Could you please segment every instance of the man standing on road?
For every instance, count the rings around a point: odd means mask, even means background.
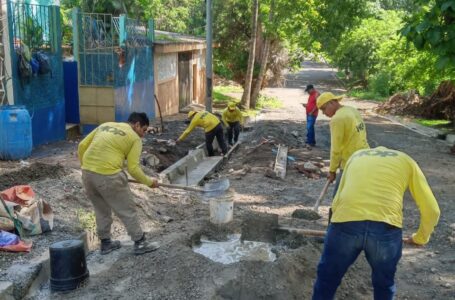
[[[146,240],[145,235],[140,226],[131,192],[129,188],[127,174],[122,170],[126,158],[128,172],[139,182],[153,188],[158,187],[158,181],[148,177],[144,174],[139,164],[142,147],[142,139],[149,125],[149,120],[145,113],[133,112],[128,119],[128,123],[122,123],[110,122],[102,124],[81,141],[78,148],[78,156],[81,163],[83,184],[87,195],[94,207],[97,227],[97,233],[101,241],[101,254],[107,254],[121,247],[120,241],[111,241],[112,210],[124,224],[130,237],[134,242],[134,253],[138,255],[153,251],[159,248],[158,243]]]
[[[216,137],[218,144],[221,148],[223,155],[227,154],[228,149],[224,139],[223,128],[220,121],[217,116],[214,115],[209,112],[205,111],[195,112],[197,111],[190,111],[188,114],[188,119],[191,121],[187,128],[176,141],[176,144],[184,140],[192,130],[196,127],[202,127],[205,132],[206,145],[208,156],[214,156],[213,141]]]
[[[228,106],[222,113],[222,118],[223,122],[227,127],[228,142],[231,146],[235,143],[237,143],[240,131],[240,126],[243,125],[243,118],[242,114],[240,110],[237,106],[235,102],[232,102],[228,104]]]
[[[438,221],[440,212],[437,202],[421,170],[415,161],[405,153],[383,147],[378,147],[373,149],[365,149],[355,152],[348,161],[337,193],[332,205],[333,215],[325,239],[323,252],[317,270],[317,278],[314,286],[313,300],[325,300],[334,299],[337,288],[350,265],[354,263],[360,252],[364,251],[367,260],[372,270],[372,282],[374,289],[374,299],[381,300],[393,299],[396,289],[394,281],[397,264],[401,257],[402,251],[403,194],[408,188],[420,212],[420,225],[416,233],[403,241],[408,244],[419,246],[426,244]]]
[[[317,99],[317,106],[324,114],[330,118],[331,147],[330,154],[330,163],[328,179],[332,183],[336,178],[336,171],[340,167],[340,173],[336,181],[334,192],[335,196],[340,180],[342,176],[344,167],[347,161],[354,152],[360,149],[370,148],[367,139],[366,128],[363,120],[358,111],[353,107],[341,105],[340,102],[343,96],[336,96],[328,91],[320,95]]]
[[[307,103],[302,105],[306,108],[306,113],[307,125],[306,127],[307,131],[307,135],[306,144],[310,146],[316,146],[315,134],[315,130],[314,126],[318,115],[318,108],[316,104],[316,100],[319,94],[312,84],[307,85],[305,90],[309,95]]]

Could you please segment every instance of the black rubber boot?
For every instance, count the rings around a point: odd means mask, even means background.
[[[120,241],[113,241],[110,239],[104,239],[106,240],[101,240],[101,247],[100,251],[102,255],[105,255],[111,252],[120,248],[121,248],[121,244]]]
[[[157,250],[160,246],[158,242],[147,241],[144,234],[144,236],[140,239],[141,240],[135,241],[134,248],[134,253],[135,255],[139,255]]]

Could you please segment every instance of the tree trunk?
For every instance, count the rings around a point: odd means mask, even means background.
[[[250,106],[253,110],[256,106],[257,100],[259,96],[260,91],[262,87],[262,83],[266,72],[267,70],[268,59],[270,50],[270,46],[271,44],[270,38],[266,37],[266,39],[264,43],[260,65],[260,70],[257,78],[255,84],[254,88],[251,95]]]
[[[244,91],[242,97],[241,103],[243,107],[248,108],[250,107],[250,98],[252,81],[254,66],[255,55],[256,41],[257,32],[259,0],[253,0],[252,15],[252,31],[250,43],[249,55],[247,71],[245,79]]]
[[[253,90],[251,96],[250,104],[250,108],[254,109],[256,106],[257,100],[259,96],[260,91],[262,87],[263,80],[266,73],[270,50],[271,44],[271,38],[266,35],[263,47],[261,60],[260,65],[260,70]],[[269,14],[269,22],[273,22],[274,5],[276,1],[272,0],[270,9]]]

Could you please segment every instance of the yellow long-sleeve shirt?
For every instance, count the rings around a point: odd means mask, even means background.
[[[195,114],[187,128],[181,135],[178,139],[180,141],[184,140],[192,130],[196,127],[202,127],[206,133],[210,131],[215,128],[219,123],[220,125],[220,120],[214,115],[206,111],[200,111]]]
[[[329,166],[330,172],[336,172],[339,166],[343,170],[347,161],[354,152],[360,149],[370,148],[367,141],[366,128],[362,118],[359,113],[355,108],[348,106],[342,106],[332,118],[330,122],[331,140],[330,167]]]
[[[243,126],[243,117],[241,112],[239,108],[236,107],[234,111],[230,111],[229,108],[224,109],[224,110],[222,113],[222,119],[224,124],[227,125],[229,124],[227,123],[240,122]]]
[[[78,147],[78,156],[81,163],[81,169],[104,175],[110,175],[118,173],[122,170],[125,159],[127,160],[127,169],[130,175],[140,182],[148,186],[152,185],[152,180],[144,174],[140,166],[139,162],[142,149],[142,141],[138,135],[128,123],[122,123],[108,122],[101,125],[94,130],[81,141]]]
[[[360,150],[354,153],[347,163],[340,184],[339,188],[332,205],[332,223],[366,220],[384,222],[402,228],[403,195],[408,187],[420,212],[420,225],[413,237],[414,242],[422,245],[427,243],[439,219],[440,211],[436,200],[421,170],[415,161],[405,153],[383,147]]]

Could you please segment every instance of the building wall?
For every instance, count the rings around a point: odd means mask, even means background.
[[[179,112],[179,100],[178,77],[178,58],[177,51],[173,53],[156,53],[154,66],[155,70],[156,84],[156,95],[160,105],[162,116],[172,115]],[[158,107],[156,107],[156,111],[158,111]]]
[[[81,86],[79,89],[79,104],[80,120],[81,124],[100,124],[106,122],[115,121],[114,88],[112,87],[95,87]]]

